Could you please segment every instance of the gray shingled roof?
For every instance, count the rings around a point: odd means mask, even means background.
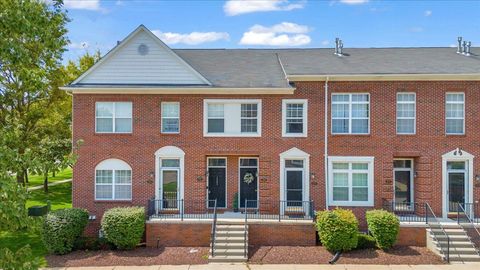
[[[480,74],[480,48],[472,48],[472,55],[468,57],[456,53],[456,48],[437,48],[344,48],[345,57],[334,56],[333,49],[253,49],[173,49],[176,53],[217,87],[284,87],[288,86],[285,76],[277,58],[278,54],[287,75],[332,75],[375,74]]]

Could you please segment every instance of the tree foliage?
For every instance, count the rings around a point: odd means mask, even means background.
[[[41,139],[41,135],[38,131],[38,123],[48,114],[49,108],[54,107],[56,101],[63,98],[64,93],[57,89],[58,84],[62,82],[61,59],[63,53],[68,42],[66,24],[68,20],[66,13],[62,8],[62,2],[55,0],[50,2],[29,0],[0,0],[0,43],[0,125],[6,127],[11,130],[10,136],[6,142],[9,147],[16,150],[19,155],[23,155],[28,147],[35,145]],[[22,183],[27,169],[27,163],[20,163],[9,169],[17,171],[17,180]]]

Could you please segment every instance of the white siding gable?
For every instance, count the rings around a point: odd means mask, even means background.
[[[173,85],[207,85],[210,83],[148,30],[144,26],[140,26],[120,44],[110,52],[101,60],[72,84],[150,84]],[[139,46],[143,44],[147,46],[147,53],[143,55],[139,52]]]

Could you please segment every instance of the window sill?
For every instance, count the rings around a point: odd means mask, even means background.
[[[206,133],[208,134],[204,134],[204,137],[237,137],[247,137],[245,138],[252,137],[261,137],[261,134],[210,134]]]
[[[161,132],[161,135],[178,135],[181,133],[179,132]]]
[[[127,204],[132,203],[132,200],[100,200],[96,199],[95,198],[94,203],[108,203],[106,204],[113,203],[122,203]]]
[[[329,202],[328,206],[333,207],[370,207],[374,207],[374,203],[372,202]]]
[[[133,135],[133,132],[127,133],[112,133],[114,132],[108,133],[101,133],[95,132],[94,135],[104,136],[115,135],[126,136]]]
[[[306,138],[309,136],[306,134],[282,134],[282,137],[285,138]]]
[[[333,136],[339,136],[337,137],[346,136],[360,136],[367,137],[372,135],[370,133],[366,134],[360,134],[344,133],[331,133],[328,135]]]
[[[466,134],[445,134],[445,137],[466,137]]]

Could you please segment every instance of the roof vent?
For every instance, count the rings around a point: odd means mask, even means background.
[[[462,41],[463,38],[462,37],[458,37],[457,41],[458,41],[457,49],[457,53],[460,54],[467,56],[470,56],[471,54],[471,41]]]
[[[337,37],[335,40],[335,50],[334,54],[341,57],[342,55],[343,57],[343,44],[342,40]]]
[[[140,44],[138,47],[138,52],[140,55],[144,55],[148,54],[149,50],[149,47],[148,46],[144,44]]]

